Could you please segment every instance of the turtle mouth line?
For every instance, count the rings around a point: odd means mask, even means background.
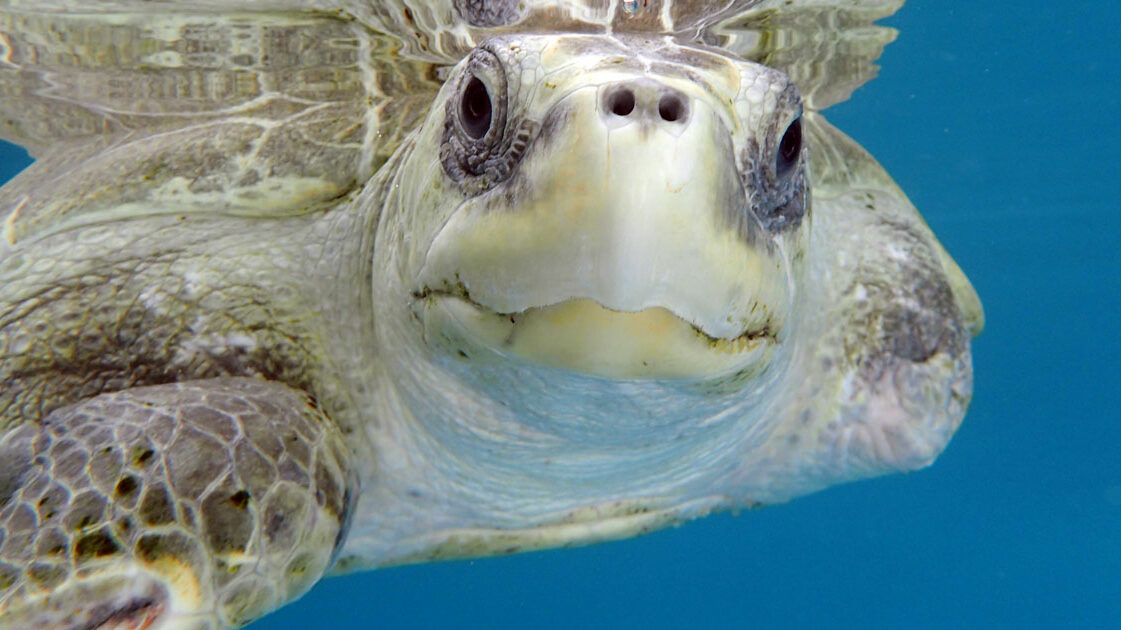
[[[512,359],[586,375],[617,380],[707,379],[766,367],[778,343],[777,333],[770,325],[748,330],[732,338],[714,337],[667,308],[655,305],[638,311],[616,311],[588,298],[571,298],[552,304],[510,313],[499,313],[458,291],[423,290],[416,293],[412,311],[423,326],[425,343],[466,360],[478,356],[481,349]]]
[[[426,287],[413,293],[413,299],[419,304],[429,300],[437,300],[447,298],[461,300],[480,312],[507,319],[515,326],[520,318],[533,311],[553,307],[577,300],[590,300],[590,298],[573,297],[553,304],[534,307],[520,311],[504,313],[496,311],[474,300],[465,289],[453,291],[431,289]],[[705,342],[714,346],[727,347],[749,345],[765,342],[777,342],[777,334],[768,323],[756,329],[749,329],[735,337],[718,337],[710,335],[693,322],[679,316],[667,307],[652,307],[663,309],[688,327]],[[620,311],[595,302],[604,311],[620,315],[636,315],[644,311]]]

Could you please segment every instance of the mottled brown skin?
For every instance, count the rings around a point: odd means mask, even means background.
[[[283,386],[254,379],[227,379],[141,388],[101,395],[52,412],[38,424],[24,424],[0,438],[0,536],[0,589],[8,606],[0,627],[96,627],[116,614],[172,609],[171,593],[204,604],[199,628],[242,625],[308,589],[329,565],[343,535],[357,487],[340,433],[307,396]],[[131,561],[148,573],[122,585],[122,576],[98,572]]]

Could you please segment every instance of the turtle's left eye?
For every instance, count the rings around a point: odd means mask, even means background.
[[[787,176],[792,170],[800,155],[802,146],[802,138],[801,117],[794,120],[787,128],[780,142],[776,158],[776,177],[781,179]]]
[[[472,76],[466,85],[461,98],[460,109],[460,120],[465,132],[472,138],[476,140],[480,139],[486,135],[490,128],[492,119],[492,104],[490,95],[484,83],[477,76]]]
[[[441,161],[447,174],[466,192],[477,194],[494,187],[510,177],[529,144],[532,133],[530,122],[516,114],[511,120],[509,84],[503,61],[488,42],[470,52],[457,78],[453,89],[444,102],[444,132],[440,147]]]

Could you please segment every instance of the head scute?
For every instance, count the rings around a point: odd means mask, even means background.
[[[478,27],[500,27],[515,24],[521,19],[523,14],[524,0],[455,0],[454,4],[457,14],[468,24]]]

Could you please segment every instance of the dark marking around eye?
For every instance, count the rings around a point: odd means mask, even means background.
[[[492,104],[489,92],[481,80],[477,77],[472,77],[468,82],[461,99],[460,112],[460,119],[466,133],[472,138],[477,140],[485,136],[491,127],[492,115]]]

